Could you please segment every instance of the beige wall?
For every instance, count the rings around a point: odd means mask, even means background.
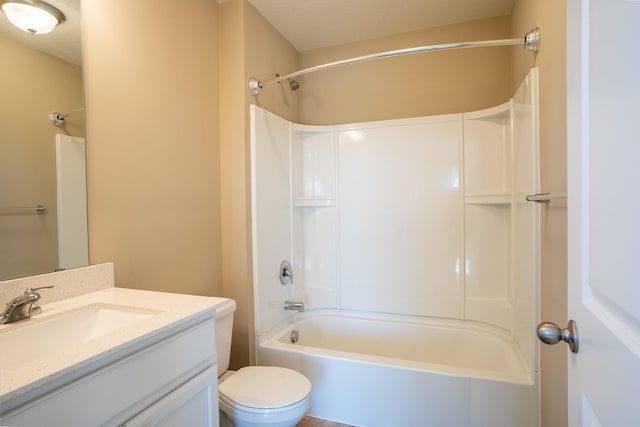
[[[83,0],[83,30],[85,62],[90,263],[114,261],[117,286],[206,295],[222,294],[220,211],[218,5],[212,0],[192,0],[180,3],[180,7],[160,6],[156,0]]]
[[[230,0],[220,4],[221,75],[221,142],[220,153],[221,159],[222,200],[222,235],[223,295],[236,300],[237,308],[234,318],[231,363],[232,368],[248,365],[254,358],[254,330],[251,243],[249,120],[249,104],[256,103],[282,116],[294,121],[298,119],[297,95],[282,87],[270,88],[256,98],[250,95],[247,86],[248,77],[253,76],[266,80],[278,73],[283,74],[297,69],[297,51],[245,0]]]
[[[510,83],[510,51],[508,47],[435,52],[391,58],[346,66],[300,76],[300,120],[306,124],[324,124],[347,123],[472,111],[500,104],[511,98]],[[510,38],[510,21],[508,16],[497,17],[402,34],[373,40],[300,53],[300,68],[306,68],[343,59],[402,48],[455,42]]]
[[[235,369],[249,364],[253,346],[253,304],[251,280],[252,274],[250,253],[249,202],[248,196],[249,174],[246,164],[247,147],[245,141],[248,136],[245,121],[245,102],[244,55],[245,35],[244,20],[245,6],[244,1],[229,1],[220,5],[221,103],[220,144],[221,176],[222,183],[221,196],[223,296],[234,299],[237,305],[235,314],[232,341],[231,367]]]
[[[250,77],[255,77],[264,81],[274,78],[276,74],[282,75],[298,70],[298,53],[293,46],[276,31],[249,2],[245,1],[245,74],[243,84],[245,101],[246,105],[256,104],[284,118],[295,122],[299,121],[298,91],[291,91],[288,83],[271,85],[255,97],[251,95],[247,87],[247,82]],[[248,118],[248,107],[245,111]]]
[[[48,119],[51,112],[67,113],[83,106],[82,68],[13,41],[0,37],[0,67],[2,74],[0,81],[0,171],[0,273],[0,280],[54,271],[58,266],[56,168],[55,133],[79,136],[84,134],[82,113],[69,116],[64,126],[56,127]],[[46,213],[39,214],[34,211],[9,214],[5,207],[35,206],[39,204],[46,205]]]
[[[539,66],[540,88],[540,144],[541,190],[555,193],[566,193],[566,50],[565,45],[566,1],[550,0],[516,0],[512,14],[512,29],[514,37],[521,35],[537,26],[541,27],[542,41],[539,53],[533,56],[525,52],[514,50],[513,55],[512,86],[514,89],[531,66]],[[541,274],[540,319],[563,325],[567,323],[566,298],[567,274],[567,233],[566,202],[552,202],[548,207],[541,207]],[[541,363],[541,388],[542,426],[554,427],[567,425],[567,385],[566,381],[567,363],[567,347],[542,345],[540,349]]]

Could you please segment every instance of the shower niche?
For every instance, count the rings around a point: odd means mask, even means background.
[[[533,69],[511,100],[502,105],[476,112],[331,126],[295,125],[252,105],[252,149],[254,280],[258,336],[293,314],[282,310],[280,301],[289,298],[303,299],[307,309],[328,308],[485,322],[510,333],[519,344],[531,369],[535,366],[533,329],[537,320],[538,273],[538,205],[524,200],[527,194],[538,193],[537,70]],[[294,285],[283,288],[271,270],[283,259],[291,259],[295,275]],[[277,150],[261,157],[261,150]],[[273,200],[278,200],[276,215]]]

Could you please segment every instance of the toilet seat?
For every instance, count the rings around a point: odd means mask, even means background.
[[[274,413],[291,411],[308,404],[308,400],[311,390],[311,383],[306,377],[299,373],[287,368],[264,366],[251,366],[242,368],[221,383],[218,388],[220,401],[234,408],[239,411],[251,413]]]

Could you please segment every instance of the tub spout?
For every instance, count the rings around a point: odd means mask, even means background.
[[[287,310],[292,310],[300,312],[304,312],[304,303],[301,301],[285,301],[284,304],[284,309]]]

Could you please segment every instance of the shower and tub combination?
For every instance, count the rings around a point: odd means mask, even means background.
[[[313,382],[310,415],[345,423],[372,427],[394,425],[539,426],[538,348],[534,331],[538,318],[538,206],[526,197],[539,192],[537,70],[533,68],[510,102],[477,112],[330,126],[313,126],[291,123],[255,105],[251,105],[252,218],[257,364],[289,367],[302,373]]]

